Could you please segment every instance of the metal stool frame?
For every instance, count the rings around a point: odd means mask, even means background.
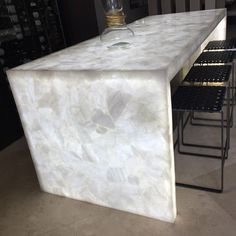
[[[219,40],[215,40],[208,42],[207,46],[205,47],[203,51],[206,52],[234,52],[234,54],[232,62],[234,72],[233,73],[234,78],[235,78],[235,74],[234,74],[236,71],[235,66],[236,66],[234,61],[236,60],[236,38],[231,38],[233,39]],[[235,96],[233,97],[236,97],[236,85],[233,84],[234,91]]]
[[[204,51],[197,59],[194,64],[194,67],[199,66],[214,66],[227,65],[231,66],[232,70],[231,75],[231,79],[229,84],[230,88],[229,93],[233,94],[231,95],[229,99],[231,100],[231,106],[230,123],[230,127],[233,127],[233,109],[236,102],[236,97],[235,76],[235,71],[234,58],[235,54],[233,50],[225,51],[221,51],[217,50],[215,51]],[[195,122],[196,120],[216,122],[220,120],[211,119],[196,117],[193,112],[191,119],[191,124],[193,125],[206,126],[218,126],[220,125],[208,124],[203,124]],[[208,43],[210,44],[212,42],[219,42],[217,41],[212,41]],[[211,86],[213,85],[211,84],[207,84]]]
[[[213,65],[209,66],[196,66],[192,67],[187,75],[183,81],[182,85],[199,86],[225,86],[231,88],[232,78],[232,67],[231,65],[211,66]],[[201,120],[215,122],[220,122],[220,120],[213,119],[209,118],[204,118],[196,117],[194,112],[191,115],[191,124],[193,125],[206,126],[219,127],[219,125],[213,124],[204,124],[195,122],[193,121]],[[233,111],[234,107],[233,103],[231,103],[230,118],[230,127],[234,126],[233,125]],[[211,75],[209,77],[209,74],[213,72],[210,71],[217,69],[220,73],[224,72],[226,73],[222,75],[222,79],[220,74],[216,76],[218,77],[215,77]],[[230,90],[226,90],[230,92],[229,98],[231,102],[233,99],[233,93],[231,89]],[[227,100],[226,102],[225,106],[226,104],[227,106]]]
[[[221,161],[221,168],[220,187],[219,189],[200,186],[196,185],[181,183],[177,182],[176,185],[177,186],[202,190],[218,193],[222,193],[223,192],[224,184],[224,166],[225,160],[228,156],[229,144],[229,121],[227,127],[225,127],[224,122],[224,117],[223,104],[221,108],[219,111],[208,111],[211,113],[216,112],[220,113],[221,121],[221,127],[220,125],[221,133],[221,146],[218,147],[214,146],[205,145],[191,144],[185,143],[186,146],[205,148],[216,149],[220,150],[221,155],[218,156],[214,155],[205,154],[201,154],[190,152],[185,152],[181,150],[181,144],[184,143],[184,129],[187,123],[187,121],[183,122],[183,116],[184,112],[188,112],[189,113],[197,111],[198,112],[206,112],[205,110],[203,111],[194,109],[180,109],[180,110],[173,108],[173,112],[177,112],[177,141],[178,151],[180,154],[197,156],[205,158],[209,158],[220,159]],[[229,102],[228,101],[227,107],[227,118],[229,119],[229,112],[230,107],[229,106]],[[224,129],[226,129],[226,136],[224,139]],[[227,96],[229,96],[229,92],[225,94],[227,94]],[[229,88],[225,89],[229,91]]]

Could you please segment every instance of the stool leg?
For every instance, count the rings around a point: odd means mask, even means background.
[[[224,167],[225,157],[227,150],[226,150],[228,145],[227,142],[228,142],[226,137],[226,144],[223,143],[225,143],[224,138],[224,116],[222,111],[221,113],[221,177],[220,182],[221,180],[221,185],[220,192],[223,192],[224,186]]]
[[[188,121],[188,119],[186,119],[185,123],[183,120],[183,115],[182,113],[179,117],[178,136],[179,141],[178,144],[178,151],[180,154],[187,155],[191,155],[206,158],[221,159],[221,155],[219,152],[219,155],[205,154],[196,153],[188,151],[184,151],[180,148],[184,146],[188,147],[203,148],[208,149],[212,149],[219,150],[220,153],[221,151],[221,145],[219,146],[215,146],[199,144],[189,143],[186,142],[184,136],[184,129],[186,125],[186,121]],[[191,119],[193,111],[187,117]],[[217,126],[215,127],[221,128],[221,123]],[[227,125],[224,124],[224,127],[227,127]],[[219,118],[220,123],[221,122],[221,118]],[[225,123],[224,119],[223,122]]]
[[[175,139],[174,146],[174,150],[175,150],[178,144],[179,140],[178,133],[178,128],[179,124],[178,113],[180,112],[175,112],[177,113],[173,113],[177,116],[174,116],[176,121],[176,126],[175,127],[177,134],[176,141]]]
[[[217,193],[222,193],[224,188],[224,171],[225,153],[224,136],[224,115],[222,111],[221,114],[221,160],[220,183],[220,189],[210,188],[197,185],[188,184],[177,182],[176,181],[176,186],[180,187],[189,188],[200,190]]]
[[[232,83],[233,98],[232,102],[234,106],[236,103],[236,94],[235,79],[235,64],[236,64],[234,61],[232,64],[232,81],[233,85]]]
[[[178,152],[180,152],[180,129],[181,123],[180,121],[181,117],[180,119],[181,115],[181,112],[177,112],[177,137],[178,145],[177,143],[178,147]]]
[[[228,157],[228,150],[230,147],[230,132],[231,122],[234,122],[232,121],[231,120],[231,112],[233,112],[232,109],[233,109],[230,103],[230,90],[231,90],[229,86],[227,89],[227,104],[226,119],[227,125],[226,129],[227,143],[227,153],[226,157]]]
[[[234,107],[236,103],[236,94],[235,79],[235,66],[234,64],[236,63],[232,63],[232,92],[231,90],[232,94],[230,100],[231,98],[231,104],[232,102],[231,107],[230,122],[230,127],[233,127],[233,123],[234,113],[233,115],[234,111]]]

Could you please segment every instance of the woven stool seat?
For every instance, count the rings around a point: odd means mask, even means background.
[[[200,55],[197,59],[194,64],[217,64],[222,63],[226,64],[228,63],[232,63],[234,59],[234,56],[235,52],[233,51],[208,51],[200,54]]]
[[[192,67],[188,74],[187,75],[184,80],[184,82],[194,82],[201,83],[205,82],[205,83],[224,82],[228,82],[230,77],[231,71],[231,66],[229,65],[223,65],[219,66],[215,65],[217,66],[198,66]]]
[[[203,112],[217,112],[221,111],[223,107],[224,99],[226,92],[226,88],[221,86],[208,87],[202,86],[180,86],[176,91],[173,96],[172,101],[172,107],[173,111],[182,111]]]
[[[210,41],[207,45],[204,50],[210,50],[208,51],[213,50],[236,50],[236,38],[232,38],[234,39],[224,40],[220,40]]]

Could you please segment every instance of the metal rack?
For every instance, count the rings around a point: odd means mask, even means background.
[[[41,57],[61,49],[65,47],[65,41],[56,0],[0,0],[0,107],[1,111],[0,122],[0,150],[23,135],[22,129],[18,114],[5,72],[9,69],[19,65]]]

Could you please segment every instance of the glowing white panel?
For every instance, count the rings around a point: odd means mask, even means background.
[[[172,120],[170,82],[175,75],[190,59],[225,16],[225,9],[196,12],[151,16],[129,25],[136,34],[129,49],[109,49],[101,43],[98,37],[8,71],[8,76],[20,114],[25,132],[37,173],[40,185],[43,191],[126,211],[174,223],[176,216],[175,179],[172,134]]]

